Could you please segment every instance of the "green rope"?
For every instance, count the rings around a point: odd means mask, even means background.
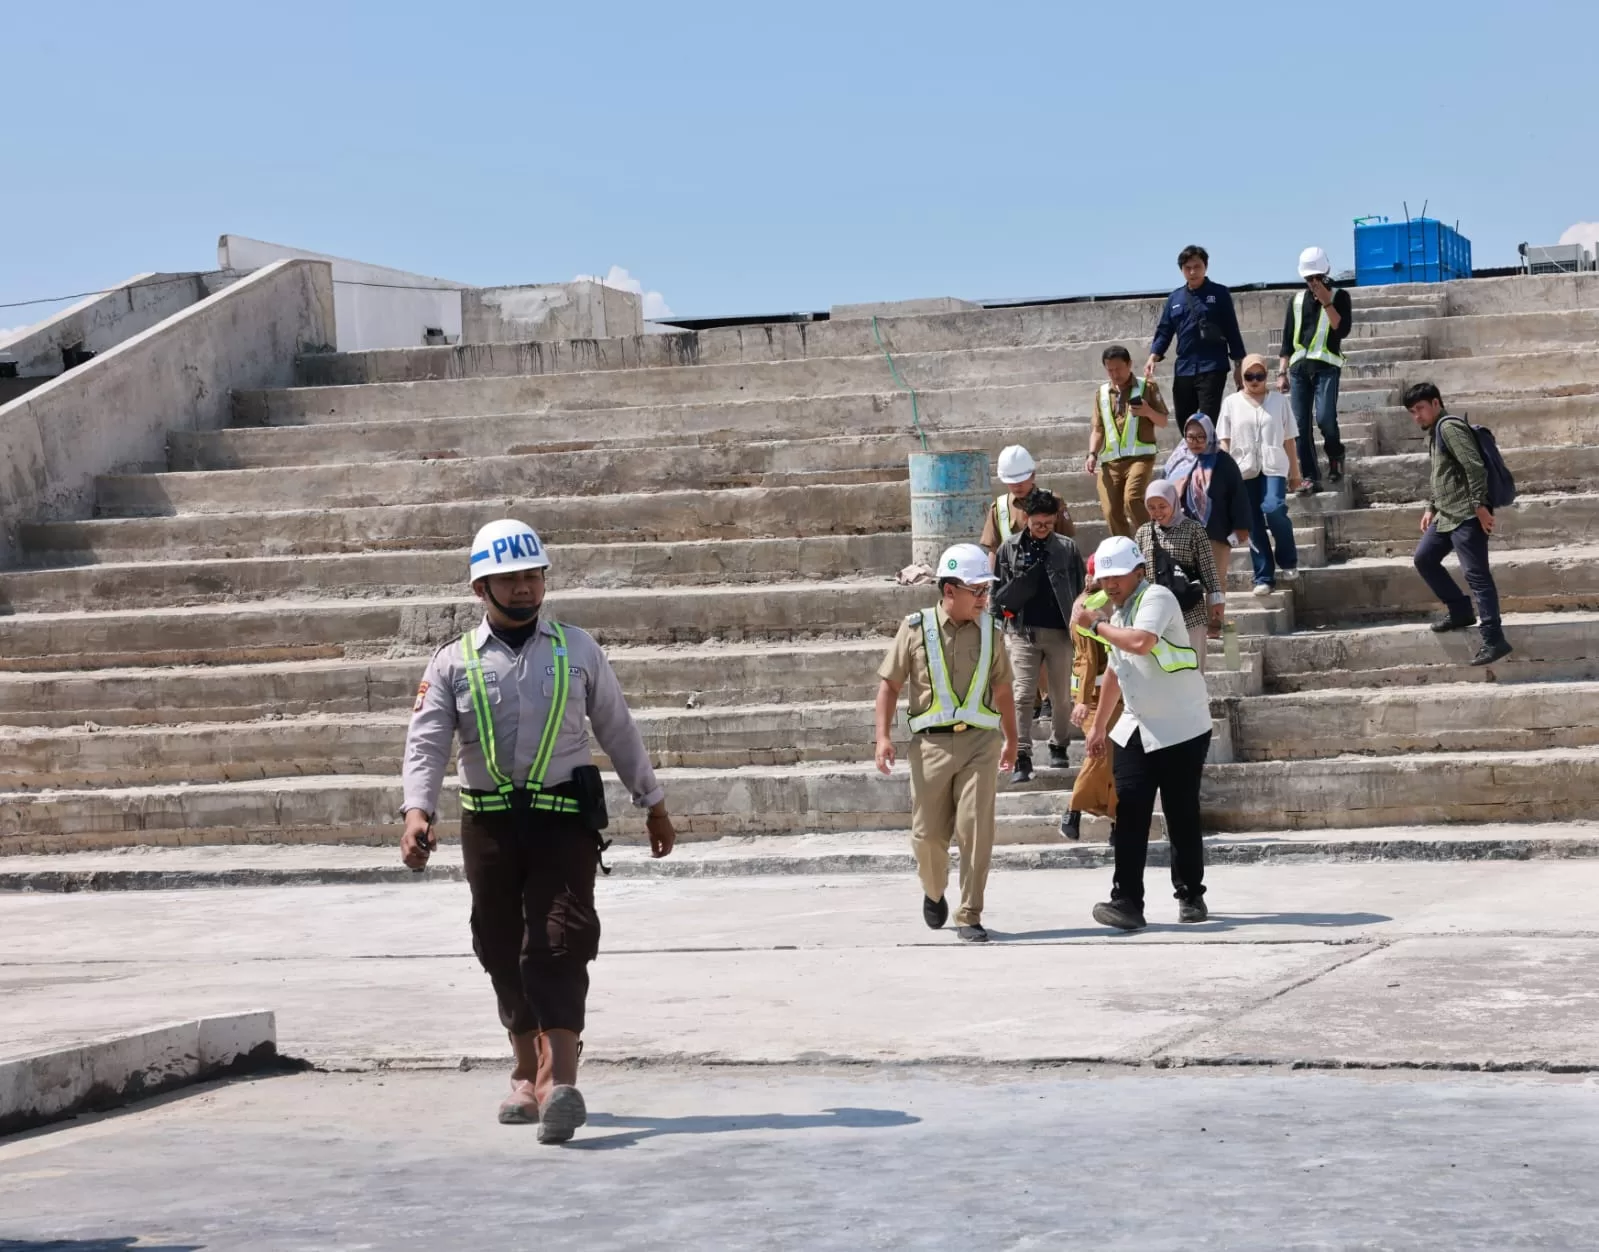
[[[873,337],[888,363],[891,375],[896,384],[911,396],[913,424],[920,439],[923,451],[927,451],[929,447],[927,437],[919,419],[919,405],[916,391],[901,376],[888,349],[884,344],[878,329],[878,317],[874,315],[871,321]]]

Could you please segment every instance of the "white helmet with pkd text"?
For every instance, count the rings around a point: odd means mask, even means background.
[[[480,578],[526,570],[548,568],[551,564],[544,546],[535,531],[528,524],[512,519],[502,519],[485,525],[477,532],[471,547],[469,581],[475,582]]]
[[[1015,484],[1025,482],[1036,473],[1036,461],[1024,446],[1012,445],[1004,448],[999,455],[997,466],[997,474],[1001,481],[1007,484]]]
[[[935,575],[938,579],[953,578],[970,587],[984,586],[996,581],[989,555],[981,546],[973,543],[960,543],[951,546],[942,553]]]
[[[1321,247],[1313,246],[1303,250],[1298,260],[1298,272],[1301,278],[1307,279],[1313,275],[1329,276],[1331,271],[1331,263],[1327,253]]]

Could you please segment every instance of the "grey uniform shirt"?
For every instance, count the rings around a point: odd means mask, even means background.
[[[593,762],[585,716],[620,779],[640,807],[652,806],[664,797],[618,681],[602,649],[585,631],[564,624],[570,670],[568,704],[543,785],[550,786],[569,781],[575,768]],[[459,734],[458,772],[462,788],[485,791],[494,790],[480,744],[460,638],[436,651],[420,684],[407,737],[403,765],[404,808],[435,814],[454,735]],[[517,653],[493,635],[486,618],[474,633],[491,710],[498,765],[518,786],[525,785],[554,696],[555,641],[549,619],[541,619],[537,631]]]

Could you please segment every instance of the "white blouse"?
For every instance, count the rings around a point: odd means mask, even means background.
[[[1222,404],[1217,429],[1218,441],[1230,441],[1229,451],[1246,480],[1261,475],[1286,478],[1289,474],[1288,457],[1283,444],[1297,433],[1287,397],[1276,391],[1268,391],[1260,404],[1254,403],[1246,393],[1238,392],[1228,395]]]

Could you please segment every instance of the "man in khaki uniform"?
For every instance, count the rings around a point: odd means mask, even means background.
[[[1095,476],[1103,514],[1111,535],[1131,537],[1148,519],[1144,501],[1156,457],[1155,428],[1167,425],[1170,414],[1154,380],[1135,377],[1129,350],[1116,344],[1103,351],[1102,360],[1108,381],[1100,386],[1095,400],[1085,472]]]
[[[993,577],[988,555],[978,544],[954,544],[941,555],[937,572],[941,603],[905,619],[878,673],[881,680],[876,702],[876,765],[887,776],[897,759],[891,731],[901,689],[908,684],[908,724],[913,736],[909,752],[913,795],[912,842],[924,895],[923,919],[936,930],[947,921],[948,850],[952,836],[960,846],[960,906],[956,914],[959,939],[971,942],[988,942],[981,916],[993,842],[998,776],[1013,768],[1018,746],[1012,667],[986,602]]]

